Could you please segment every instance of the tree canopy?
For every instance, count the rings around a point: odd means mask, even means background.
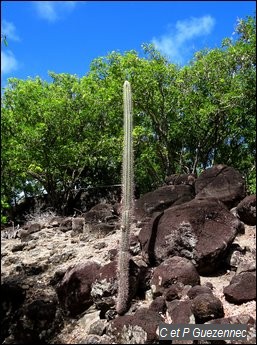
[[[180,67],[171,62],[150,44],[143,44],[144,57],[140,57],[136,51],[129,51],[122,54],[115,51],[92,61],[89,72],[80,79],[77,75],[49,73],[53,82],[47,82],[38,77],[33,79],[23,80],[11,77],[2,94],[2,114],[1,203],[12,203],[21,192],[27,195],[35,195],[47,191],[54,208],[64,212],[74,197],[74,189],[90,186],[119,184],[121,179],[121,158],[123,133],[122,96],[122,85],[126,79],[131,83],[133,96],[135,169],[135,181],[140,194],[148,191],[161,184],[166,176],[174,173],[193,172],[198,173],[212,164],[225,163],[238,169],[246,179],[249,192],[255,193],[255,152],[256,34],[255,16],[238,21],[236,28],[237,37],[234,41],[225,38],[219,48],[205,50],[197,52],[189,65]]]

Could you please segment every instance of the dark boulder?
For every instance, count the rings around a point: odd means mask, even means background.
[[[153,310],[149,310],[148,308],[142,308],[138,309],[134,315],[129,315],[119,316],[108,324],[106,334],[117,344],[153,344],[157,343],[158,339],[158,334],[157,330],[159,325],[163,320],[159,313]]]
[[[188,292],[188,294],[187,294],[190,299],[193,299],[198,296],[202,294],[213,294],[211,288],[210,288],[206,286],[196,285],[192,287]]]
[[[167,289],[165,289],[164,296],[166,301],[178,300],[182,298],[184,292],[184,288],[185,288],[183,283],[179,282],[172,285]]]
[[[237,205],[236,210],[239,217],[241,221],[248,225],[256,225],[256,195],[250,195],[248,196],[247,196]]]
[[[141,243],[143,251],[148,252],[148,257],[154,257],[156,263],[158,264],[163,261],[172,256],[181,256],[193,261],[200,274],[209,274],[216,270],[221,264],[222,260],[226,254],[229,247],[238,233],[242,223],[226,209],[223,204],[215,199],[209,198],[207,199],[196,199],[178,206],[173,206],[165,211],[158,221],[155,239],[151,233],[146,233],[147,228],[142,228],[139,239],[145,239],[145,242]],[[149,246],[149,240],[153,241]]]
[[[72,316],[78,315],[87,309],[93,304],[93,300],[91,294],[91,288],[92,284],[97,278],[100,265],[94,262],[87,262],[79,264],[72,268],[68,269],[60,283],[56,287],[58,297],[61,307],[66,311]]]
[[[119,218],[117,214],[112,205],[104,203],[100,203],[91,208],[89,211],[82,215],[84,216],[85,222],[86,232],[91,233],[93,233],[105,235],[116,229],[119,222]]]
[[[239,314],[241,315],[237,315],[229,317],[223,318],[219,318],[206,322],[206,324],[217,325],[217,324],[222,325],[233,325],[242,324],[247,326],[247,339],[239,340],[240,339],[231,340],[227,340],[226,343],[235,344],[256,344],[256,320],[251,316],[247,314]],[[206,344],[206,342],[203,343]]]
[[[140,220],[152,215],[154,212],[158,212],[162,211],[166,209],[172,205],[179,205],[183,203],[193,199],[194,195],[194,190],[192,186],[188,185],[171,185],[169,186],[164,186],[157,189],[155,191],[149,192],[145,194],[135,202],[135,214],[137,219]]]
[[[86,223],[93,223],[104,222],[108,222],[109,220],[116,219],[116,213],[112,205],[104,203],[100,203],[91,208],[90,210],[83,215]]]
[[[154,296],[159,296],[165,293],[166,290],[170,288],[173,284],[181,283],[185,285],[190,285],[192,286],[200,284],[200,278],[194,266],[188,259],[180,257],[174,256],[166,260],[154,269],[153,274],[151,281],[151,288]]]
[[[231,281],[230,284],[223,289],[226,300],[231,303],[237,304],[241,304],[256,299],[256,274],[251,272],[243,272],[239,274],[234,276]]]
[[[163,314],[166,312],[167,307],[165,302],[165,298],[162,296],[157,296],[152,302],[149,307],[149,310],[157,312]]]
[[[50,330],[55,320],[57,308],[57,299],[46,298],[44,299],[36,299],[27,305],[25,309],[25,313],[26,317],[30,320],[31,327],[29,328],[37,330],[38,333],[41,333],[42,331],[46,331]]]
[[[225,204],[229,209],[235,206],[244,198],[246,194],[245,181],[239,172],[233,168],[225,165],[219,164],[212,167],[203,171],[201,175],[197,179],[195,183],[195,188],[196,198],[213,197],[217,198]]]
[[[9,330],[11,326],[15,323],[19,316],[18,311],[24,302],[26,296],[26,292],[16,283],[4,282],[1,286],[1,341],[2,344],[4,340],[9,334]]]
[[[191,301],[189,300],[179,301],[181,300],[174,300],[172,301],[167,303],[167,310],[172,322],[172,324],[185,324],[194,323],[194,316],[191,309]]]
[[[63,220],[62,218],[59,228],[60,231],[65,232],[72,230],[72,218],[70,217],[65,217]]]
[[[203,323],[216,318],[222,318],[224,315],[224,311],[222,303],[219,299],[212,294],[208,293],[204,293],[197,296],[192,300],[191,308],[193,313],[194,314],[196,323],[202,324]]]

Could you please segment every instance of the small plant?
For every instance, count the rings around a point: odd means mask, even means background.
[[[129,249],[129,236],[132,223],[134,207],[134,171],[133,163],[134,165],[133,154],[133,138],[132,134],[133,126],[132,104],[131,87],[129,81],[125,81],[123,87],[124,120],[124,137],[123,156],[122,179],[122,196],[121,231],[121,237],[118,266],[118,292],[116,308],[118,314],[123,314],[129,309],[129,262],[130,258]]]
[[[27,214],[25,217],[26,220],[28,224],[34,223],[38,223],[42,226],[45,226],[52,218],[56,216],[56,214],[55,212],[50,210],[48,211],[41,212],[38,210],[31,214]]]

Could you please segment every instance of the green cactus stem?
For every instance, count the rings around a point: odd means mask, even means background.
[[[129,307],[129,262],[130,258],[129,249],[129,237],[133,214],[134,202],[134,182],[133,138],[132,134],[133,128],[132,101],[130,82],[125,81],[123,87],[124,120],[124,137],[123,156],[122,179],[122,205],[121,228],[121,237],[118,267],[118,293],[116,307],[117,313],[121,315],[127,311]]]

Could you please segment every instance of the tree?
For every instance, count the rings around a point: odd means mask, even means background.
[[[149,186],[154,187],[162,181],[165,175],[174,171],[178,165],[179,161],[176,148],[180,137],[176,120],[177,114],[176,115],[177,90],[172,84],[175,79],[178,72],[178,67],[168,62],[152,45],[144,45],[143,48],[147,58],[139,58],[138,54],[134,51],[127,52],[123,55],[116,52],[110,53],[107,57],[99,58],[92,62],[90,74],[97,82],[101,94],[105,95],[103,98],[106,107],[115,114],[114,118],[120,118],[120,109],[122,108],[120,87],[127,78],[133,86],[133,91],[135,124],[134,128],[135,146],[135,171],[137,183],[141,186],[141,192],[149,190]],[[169,131],[173,131],[173,136],[168,136]]]
[[[256,59],[255,55],[256,41],[256,31],[254,18],[249,18],[245,21],[240,21],[236,29],[239,34],[238,38],[234,43],[226,38],[223,42],[223,47],[210,50],[205,50],[197,53],[190,67],[186,66],[181,71],[181,77],[179,81],[180,93],[183,105],[181,109],[183,128],[191,128],[185,141],[186,145],[184,159],[192,164],[191,169],[195,170],[196,166],[206,167],[216,163],[226,163],[233,166],[243,173],[246,177],[253,169],[255,161],[255,129],[256,119],[255,115],[256,105],[255,97],[256,89]]]
[[[29,196],[47,191],[53,207],[61,212],[69,212],[78,189],[92,185],[120,183],[120,175],[122,160],[121,154],[123,134],[122,113],[122,85],[126,79],[131,83],[133,95],[134,122],[135,184],[140,194],[149,191],[162,183],[166,175],[185,172],[198,172],[215,163],[225,163],[235,167],[245,176],[249,191],[255,192],[255,166],[256,54],[256,29],[255,18],[249,17],[237,23],[235,40],[224,39],[220,47],[197,52],[189,65],[181,68],[171,63],[150,44],[143,44],[144,57],[140,57],[136,50],[123,53],[113,52],[92,61],[89,72],[82,78],[67,74],[50,73],[53,82],[48,83],[39,78],[24,80],[10,78],[2,96],[2,152],[1,163],[2,195],[9,204],[22,192]]]
[[[32,189],[32,193],[43,188],[48,194],[52,204],[57,210],[68,207],[68,203],[73,197],[72,192],[82,175],[85,182],[92,183],[92,172],[95,168],[96,162],[101,159],[98,153],[98,138],[100,137],[99,118],[94,111],[93,96],[89,91],[86,98],[81,97],[80,80],[75,76],[62,74],[58,75],[51,73],[54,83],[43,82],[40,78],[25,81],[14,79],[9,80],[9,86],[5,91],[3,98],[2,121],[3,125],[2,138],[3,147],[2,168],[2,180],[4,193],[12,198],[22,191],[26,193]],[[13,181],[14,191],[11,190],[10,177]],[[87,91],[83,83],[83,95]]]

